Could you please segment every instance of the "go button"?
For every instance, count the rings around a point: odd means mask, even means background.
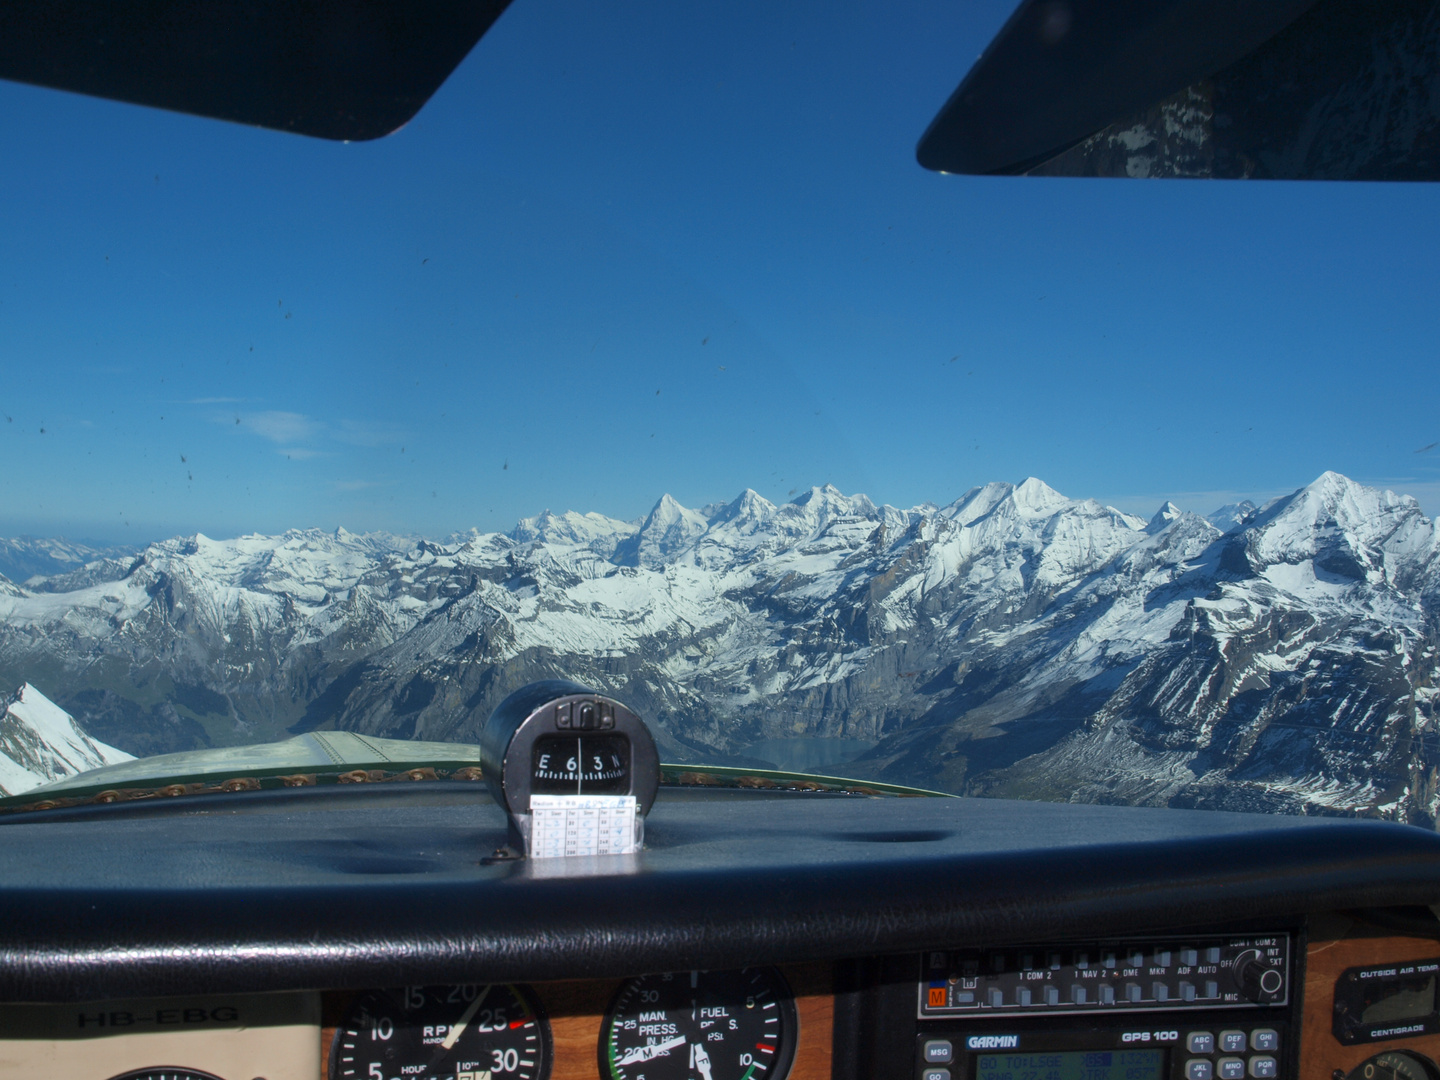
[[[926,1067],[922,1073],[922,1080],[951,1080],[951,1073],[947,1068],[941,1067]]]

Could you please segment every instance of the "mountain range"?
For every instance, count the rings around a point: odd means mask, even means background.
[[[972,794],[1309,813],[1358,812],[1433,824],[1437,810],[1435,715],[1440,558],[1435,525],[1412,499],[1331,474],[1261,507],[1242,503],[1203,517],[1166,503],[1148,520],[1060,494],[1036,479],[976,487],[952,503],[898,509],[822,486],[778,506],[749,490],[733,501],[690,510],[665,495],[641,521],[547,511],[504,534],[471,532],[436,541],[312,529],[217,542],[197,533],[19,582],[0,579],[0,678],[42,686],[94,736],[135,755],[257,741],[331,727],[390,737],[474,742],[489,711],[512,689],[539,676],[573,677],[625,700],[650,722],[666,760],[750,765],[819,763],[826,771]]]

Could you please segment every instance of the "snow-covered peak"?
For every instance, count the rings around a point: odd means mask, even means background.
[[[667,492],[657,502],[648,515],[641,531],[652,530],[669,531],[676,528],[697,529],[702,531],[709,522],[702,514],[684,507]]]
[[[876,506],[866,494],[847,496],[834,486],[828,483],[822,486],[813,486],[806,492],[793,499],[789,505],[800,508],[807,512],[828,514],[830,516],[869,516],[876,513]]]
[[[658,567],[671,560],[694,540],[705,533],[711,523],[701,512],[684,507],[666,492],[654,506],[637,533],[628,538],[615,549],[614,561],[622,565]]]
[[[721,509],[712,520],[712,524],[717,527],[726,527],[732,531],[742,533],[749,533],[773,519],[777,509],[775,505],[753,490],[747,488],[741,495]]]
[[[43,783],[122,761],[133,760],[131,755],[91,738],[80,729],[72,717],[29,683],[24,683],[5,702],[5,710],[0,719],[0,793],[12,795],[29,790]]]
[[[1029,477],[1014,488],[1011,497],[1016,507],[1024,514],[1038,516],[1047,516],[1069,504],[1071,500],[1053,489],[1037,478]]]
[[[1334,472],[1326,472],[1307,486],[1266,506],[1252,518],[1244,533],[1246,553],[1252,567],[1313,562],[1317,569],[1344,579],[1377,582],[1436,552],[1436,525],[1425,517],[1414,497],[1362,485]]]
[[[1206,516],[1207,520],[1223,533],[1228,532],[1235,527],[1249,522],[1259,509],[1255,503],[1249,500],[1242,500],[1238,502],[1226,504]]]
[[[999,503],[1010,495],[1014,489],[1014,485],[1002,482],[992,482],[982,486],[973,488],[941,511],[941,515],[954,520],[962,525],[968,525],[992,512]]]
[[[521,520],[509,534],[512,539],[520,543],[538,542],[563,546],[584,547],[609,556],[622,541],[636,533],[638,527],[635,523],[618,520],[592,511],[584,514],[572,511],[556,514],[547,509],[539,515]]]
[[[776,524],[789,539],[800,540],[812,538],[836,520],[859,518],[879,521],[880,514],[874,503],[864,494],[847,496],[831,485],[827,484],[822,487],[812,487],[805,493],[777,509]]]
[[[1166,501],[1146,525],[1146,531],[1152,533],[1158,533],[1180,518],[1183,513],[1172,501]]]

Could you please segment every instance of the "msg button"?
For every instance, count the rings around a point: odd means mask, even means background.
[[[953,1046],[949,1040],[939,1039],[925,1041],[923,1048],[924,1061],[929,1064],[947,1064],[953,1061]]]

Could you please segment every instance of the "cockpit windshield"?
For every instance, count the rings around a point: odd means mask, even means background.
[[[1304,813],[1357,813],[1433,825],[1440,796],[1435,738],[1440,600],[1440,383],[1435,379],[1440,205],[1433,185],[939,176],[915,163],[915,143],[1014,4],[547,4],[516,0],[409,125],[375,142],[331,142],[0,81],[7,148],[0,174],[0,414],[5,498],[0,506],[0,795],[36,799],[54,785],[111,787],[267,769],[300,776],[328,751],[341,766],[463,769],[488,714],[514,688],[538,678],[571,678],[624,701],[648,722],[667,767],[826,777],[971,795]]]

